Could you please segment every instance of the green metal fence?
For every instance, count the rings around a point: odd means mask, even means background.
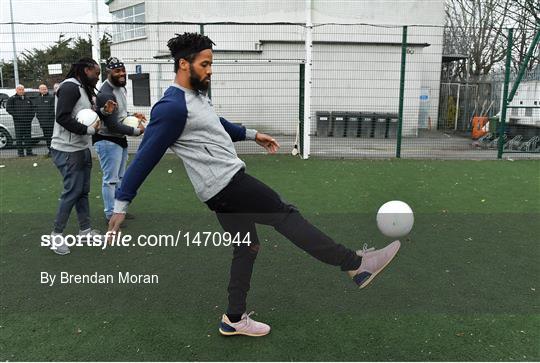
[[[508,94],[509,81],[510,77],[510,64],[512,55],[511,51],[513,43],[513,30],[512,28],[508,30],[508,43],[505,70],[505,78],[502,105],[501,118],[498,133],[499,137],[498,141],[498,159],[502,158],[504,153],[512,154],[515,153],[540,153],[540,146],[535,145],[540,144],[540,140],[538,140],[538,135],[534,135],[529,141],[535,139],[537,140],[530,150],[505,150],[505,141],[503,137],[505,135],[506,127],[506,116],[508,108],[517,108],[540,109],[540,105],[530,106],[511,106],[509,105],[512,101],[518,89],[526,68],[526,66],[533,53],[537,49],[540,39],[540,30],[537,31],[535,36],[530,45],[524,60],[519,69],[516,80],[513,85],[510,94]],[[540,127],[540,121],[538,126]]]
[[[129,111],[150,114],[151,107],[173,80],[173,64],[166,51],[166,41],[176,33],[187,31],[203,33],[215,41],[213,75],[210,97],[217,112],[231,121],[275,135],[282,145],[281,152],[305,157],[356,158],[396,158],[495,159],[507,156],[534,158],[540,157],[540,68],[526,70],[530,58],[539,58],[539,29],[533,29],[535,36],[527,47],[527,53],[519,69],[512,71],[510,61],[515,52],[511,29],[505,29],[505,42],[494,43],[490,46],[506,46],[507,55],[488,75],[448,77],[443,69],[467,59],[467,55],[445,54],[446,31],[444,27],[400,26],[357,24],[319,24],[310,27],[304,24],[176,23],[137,23],[137,37],[133,39],[113,39],[107,34],[117,34],[119,23],[99,23],[102,40],[102,59],[111,54],[124,60],[130,78],[127,84]],[[20,83],[24,84],[32,101],[36,101],[38,85],[45,84],[52,95],[53,84],[62,80],[70,64],[79,57],[91,55],[90,35],[93,24],[17,24],[16,29],[25,40],[17,47],[26,51],[19,57]],[[5,61],[1,69],[0,114],[0,157],[14,157],[26,148],[39,155],[47,154],[46,140],[49,131],[33,110],[28,108],[30,121],[25,124],[26,131],[21,133],[5,109],[8,100],[14,93],[13,67],[8,53],[0,55]],[[480,125],[486,131],[476,140],[472,140],[473,116],[483,117],[491,123]],[[263,153],[256,144],[237,143],[239,153]],[[11,31],[10,24],[0,24],[1,42],[7,42]],[[129,152],[135,152],[142,138],[129,138]],[[47,66],[60,63],[62,73],[56,74]]]

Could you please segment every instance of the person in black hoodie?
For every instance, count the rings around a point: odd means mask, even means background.
[[[55,118],[54,101],[54,95],[50,94],[48,88],[44,83],[39,86],[39,96],[35,99],[36,110],[36,114],[45,138],[48,150],[49,148],[48,155],[49,157],[51,154],[51,141],[54,125]]]
[[[6,105],[6,110],[13,118],[17,142],[18,157],[24,157],[24,150],[26,147],[26,156],[35,156],[32,151],[31,140],[31,125],[36,111],[35,106],[31,100],[25,95],[25,89],[23,85],[19,84],[16,88],[16,94],[9,98]]]

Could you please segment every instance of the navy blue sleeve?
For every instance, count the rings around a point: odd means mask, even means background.
[[[236,125],[232,123],[221,117],[220,116],[220,121],[225,130],[230,136],[233,142],[246,140],[246,128],[242,126]]]
[[[187,115],[187,108],[184,100],[172,100],[162,99],[153,107],[149,124],[145,131],[143,139],[136,154],[134,159],[130,164],[124,176],[120,188],[116,191],[115,199],[122,201],[132,201],[136,195],[139,188],[169,147],[179,138],[183,131],[186,123]]]

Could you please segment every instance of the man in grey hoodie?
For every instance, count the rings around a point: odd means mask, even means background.
[[[120,185],[124,175],[128,156],[128,142],[126,136],[138,136],[144,133],[144,126],[142,122],[147,119],[140,113],[133,114],[141,121],[137,128],[122,124],[122,120],[128,116],[126,82],[126,70],[123,62],[115,57],[111,57],[106,62],[107,78],[97,95],[97,107],[102,108],[109,100],[117,104],[115,109],[111,114],[104,113],[102,119],[103,123],[99,131],[91,138],[97,152],[102,170],[102,195],[104,206],[105,219],[108,222],[113,213],[114,195]]]
[[[246,311],[246,302],[254,263],[260,247],[255,224],[270,225],[304,251],[321,261],[339,267],[348,274],[360,288],[367,286],[377,274],[381,272],[397,253],[401,244],[397,240],[383,249],[356,252],[337,243],[306,220],[295,206],[285,201],[271,188],[246,173],[244,162],[237,157],[233,141],[254,140],[271,153],[278,151],[279,145],[271,136],[233,124],[216,114],[209,99],[205,94],[210,84],[213,57],[212,48],[213,43],[208,37],[194,33],[184,33],[169,40],[168,45],[175,62],[175,80],[151,111],[151,120],[145,132],[145,136],[133,161],[130,165],[115,199],[114,214],[109,224],[109,230],[115,232],[119,230],[129,204],[133,199],[142,183],[162,157],[167,149],[171,149],[182,160],[197,195],[214,212],[224,230],[234,236],[239,235],[241,242],[248,238],[251,243],[234,245],[228,290],[229,300],[227,312],[222,317],[219,328],[221,335],[235,335],[262,336],[270,333],[270,326],[252,319]]]

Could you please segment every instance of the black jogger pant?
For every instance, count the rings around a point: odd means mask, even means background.
[[[214,211],[223,229],[234,237],[238,232],[242,241],[248,232],[251,245],[244,244],[234,245],[228,290],[229,296],[228,314],[243,314],[246,310],[246,300],[252,274],[253,266],[260,246],[256,230],[255,223],[273,226],[276,230],[306,252],[323,262],[340,267],[344,271],[357,269],[361,263],[361,257],[356,255],[355,251],[349,249],[335,242],[328,236],[304,219],[296,207],[283,201],[277,193],[260,181],[241,170],[233,178],[229,185],[212,198],[206,202],[210,209]]]

